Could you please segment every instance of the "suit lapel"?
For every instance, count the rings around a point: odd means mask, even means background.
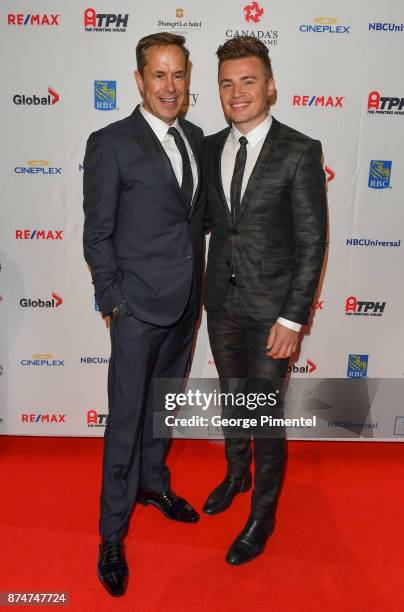
[[[273,116],[271,126],[265,139],[256,163],[250,176],[240,205],[240,209],[237,220],[239,221],[244,211],[248,205],[257,187],[262,181],[263,177],[268,174],[273,153],[273,149],[279,129],[280,124]]]
[[[196,202],[201,188],[201,183],[202,179],[201,174],[200,155],[200,151],[195,140],[194,135],[192,131],[180,117],[179,121],[181,129],[184,133],[191,148],[193,153],[197,168],[198,184],[191,203],[190,214],[191,215],[193,211]]]
[[[231,215],[224,191],[222,179],[222,175],[221,166],[223,150],[231,128],[229,126],[224,132],[220,133],[220,137],[214,150],[214,176],[213,183],[218,185],[219,196],[220,200],[226,211],[230,219],[231,223],[233,223]]]
[[[184,198],[174,172],[170,161],[163,147],[151,128],[140,112],[138,105],[132,114],[133,124],[135,129],[134,134],[139,145],[143,150],[146,156],[151,160],[170,187],[171,187],[184,204]]]

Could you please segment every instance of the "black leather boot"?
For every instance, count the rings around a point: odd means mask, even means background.
[[[203,512],[211,515],[220,513],[229,508],[233,500],[238,493],[243,493],[250,490],[252,480],[251,473],[249,470],[246,476],[240,478],[229,475],[227,475],[221,484],[216,488],[212,492],[209,496],[203,507]]]
[[[255,519],[251,514],[246,525],[242,531],[231,546],[226,557],[226,561],[232,565],[240,565],[252,560],[263,552],[267,541],[274,529],[274,518],[270,517],[265,519]]]

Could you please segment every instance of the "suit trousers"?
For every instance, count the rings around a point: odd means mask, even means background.
[[[135,319],[124,302],[117,316],[112,318],[110,333],[111,337],[111,358],[109,366],[108,383],[109,414],[104,439],[101,498],[100,503],[100,532],[102,537],[108,540],[122,539],[126,534],[139,487],[146,491],[167,491],[170,487],[170,476],[165,460],[169,439],[153,438],[153,379],[164,378],[183,378],[189,361],[197,316],[194,292],[192,288],[188,304],[181,318],[174,325],[161,327]]]
[[[267,340],[272,322],[264,323],[257,321],[247,313],[244,307],[236,286],[230,283],[222,307],[216,311],[208,311],[207,317],[209,338],[213,356],[219,375],[222,393],[228,392],[231,385],[236,381],[250,391],[261,392],[272,392],[285,380],[289,359],[276,360],[267,356]],[[264,436],[261,428],[253,436],[227,437],[225,432],[225,449],[228,475],[241,478],[249,471],[252,458],[251,445],[251,438],[253,438],[255,473],[251,512],[255,519],[263,519],[275,515],[278,498],[284,472],[286,452],[283,428],[272,435]],[[255,416],[251,413],[245,416]]]

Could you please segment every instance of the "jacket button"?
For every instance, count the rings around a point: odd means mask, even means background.
[[[232,233],[233,235],[237,235],[238,234],[238,230],[236,229],[232,229]]]
[[[190,256],[189,254],[187,257],[186,255],[186,260],[191,260],[192,258],[191,254]]]

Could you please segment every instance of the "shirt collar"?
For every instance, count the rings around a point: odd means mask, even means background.
[[[180,132],[180,127],[179,122],[177,117],[175,121],[172,126],[170,126],[166,123],[151,113],[146,110],[141,104],[139,110],[142,115],[149,125],[160,142],[164,140],[170,127],[174,127]]]
[[[237,147],[240,136],[244,136],[248,139],[248,143],[253,149],[261,140],[265,138],[270,128],[272,121],[272,117],[268,112],[268,114],[264,121],[257,126],[248,133],[247,134],[243,134],[233,125],[231,129],[231,135],[233,149]]]

